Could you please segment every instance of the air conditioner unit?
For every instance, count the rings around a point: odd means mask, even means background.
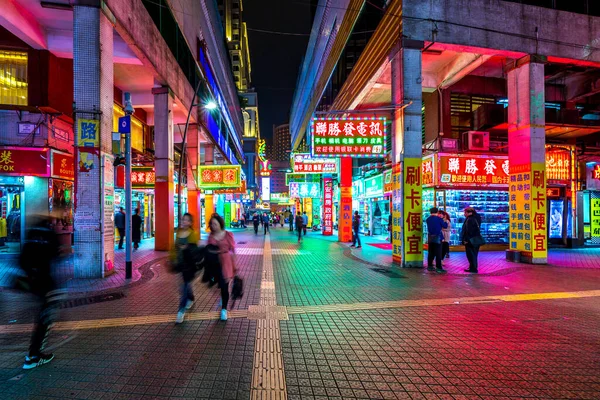
[[[463,133],[463,143],[468,143],[467,150],[472,151],[489,151],[490,147],[489,132],[479,131],[468,131]]]

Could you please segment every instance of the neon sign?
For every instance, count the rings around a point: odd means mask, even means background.
[[[237,188],[241,187],[241,166],[237,165],[218,165],[216,166],[199,166],[198,171],[198,187],[202,189],[214,189]]]
[[[319,157],[341,157],[345,156],[362,157],[384,156],[386,148],[386,118],[382,117],[373,118],[319,119],[317,118],[313,119],[311,126],[312,155]]]

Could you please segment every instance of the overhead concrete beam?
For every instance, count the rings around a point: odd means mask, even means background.
[[[486,55],[463,53],[456,58],[442,70],[443,78],[439,85],[443,89],[450,87],[472,72],[492,57],[490,55]]]
[[[582,100],[587,97],[600,93],[600,79],[596,78],[588,77],[583,81],[576,82],[578,84],[567,85],[567,101],[571,101],[576,102]]]
[[[387,69],[391,75],[390,69],[391,67],[390,58],[384,63],[381,66],[367,83],[361,92],[356,96],[354,100],[350,105],[349,109],[352,110],[357,108],[364,100],[374,87],[375,85]]]
[[[34,16],[26,9],[13,0],[0,0],[0,25],[6,29],[33,48],[39,50],[48,48],[46,30],[39,24]]]

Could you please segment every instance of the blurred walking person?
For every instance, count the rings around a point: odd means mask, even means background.
[[[256,236],[258,234],[258,230],[260,223],[260,217],[258,213],[254,213],[253,217],[252,218],[253,225],[255,233]]]
[[[358,212],[359,211],[355,211],[352,221],[353,242],[350,247],[362,248],[361,243],[359,235],[360,224],[360,220],[361,218]]]
[[[25,243],[20,256],[20,264],[27,277],[23,280],[26,284],[22,287],[38,297],[41,307],[36,319],[29,349],[29,354],[25,358],[23,369],[32,369],[52,361],[55,355],[43,353],[51,327],[55,319],[57,310],[62,299],[61,292],[58,288],[53,277],[53,269],[60,253],[60,245],[49,216],[38,216],[32,228],[28,230]]]
[[[126,215],[123,207],[120,207],[118,212],[115,215],[114,219],[115,227],[117,228],[119,235],[119,242],[118,249],[123,249],[123,240],[125,239],[126,219]]]
[[[300,243],[302,235],[303,227],[303,222],[304,220],[302,215],[300,211],[299,210],[295,219],[296,230],[298,235],[298,243]]]
[[[227,320],[227,309],[230,295],[229,290],[230,283],[233,277],[237,275],[235,248],[235,241],[233,233],[225,230],[225,223],[222,217],[218,216],[213,216],[210,221],[211,232],[208,241],[208,245],[216,246],[219,250],[220,271],[218,275],[218,281],[221,292],[221,311],[220,318],[223,322]]]
[[[289,231],[292,232],[294,231],[294,218],[295,218],[290,209],[289,211],[289,215],[288,219],[289,227]]]
[[[486,243],[482,236],[480,228],[481,222],[481,216],[471,207],[466,207],[464,211],[465,220],[462,227],[461,234],[461,241],[465,246],[466,254],[469,264],[469,268],[464,270],[465,272],[474,273],[478,273],[478,257],[480,246]]]
[[[194,254],[197,249],[197,244],[199,240],[198,233],[193,230],[193,215],[186,213],[182,216],[181,225],[177,230],[175,246],[177,259],[176,261],[177,269],[182,275],[182,281],[181,297],[176,322],[178,325],[184,321],[185,312],[191,308],[195,300],[192,288],[192,281],[194,280],[197,269]]]
[[[141,241],[141,235],[142,219],[140,215],[139,216],[140,211],[139,209],[135,209],[133,217],[132,215],[132,241],[134,245],[134,250],[137,250],[139,248],[139,244]]]
[[[270,232],[269,227],[270,221],[269,217],[267,213],[264,213],[262,222],[263,222],[264,231],[264,235],[268,234],[266,233],[269,232]]]
[[[308,215],[307,217],[306,211],[304,211],[302,216],[303,220],[303,230],[304,236],[306,235],[307,231],[308,219]]]

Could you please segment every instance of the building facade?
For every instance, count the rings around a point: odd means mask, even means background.
[[[273,134],[273,149],[272,154],[273,160],[278,161],[289,161],[290,157],[291,145],[291,137],[289,128],[289,124],[283,124],[278,126],[274,127]]]

